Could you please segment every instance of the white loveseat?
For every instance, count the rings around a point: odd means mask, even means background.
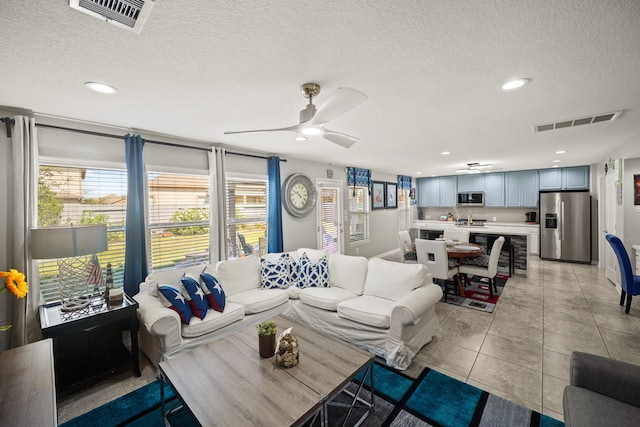
[[[134,296],[139,305],[138,314],[140,322],[140,346],[154,364],[179,353],[263,320],[282,314],[298,320],[316,329],[354,344],[385,359],[389,366],[399,369],[406,369],[417,352],[432,339],[439,326],[434,306],[442,297],[442,288],[433,284],[423,264],[403,264],[375,258],[369,260],[363,257],[331,254],[312,249],[300,249],[288,254],[297,261],[304,253],[313,263],[327,255],[329,286],[302,288],[295,286],[282,289],[264,289],[261,284],[261,260],[255,256],[219,262],[215,265],[191,267],[152,273],[140,286],[140,292]],[[183,324],[176,312],[164,306],[157,295],[157,285],[178,283],[185,273],[198,277],[204,270],[217,278],[226,296],[226,307],[222,313],[209,309],[202,320],[194,316],[188,324]],[[268,254],[268,260],[275,260],[282,254]]]

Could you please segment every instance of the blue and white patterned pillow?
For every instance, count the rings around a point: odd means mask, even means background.
[[[299,286],[300,268],[300,261],[292,257],[290,257],[290,263],[289,267],[290,279],[291,286]]]
[[[299,261],[299,274],[298,287],[304,288],[309,287],[329,287],[329,277],[327,257],[325,256],[319,259],[317,263],[314,263],[310,261],[306,253],[303,253]]]
[[[177,312],[181,319],[181,322],[188,325],[193,315],[190,307],[186,299],[179,288],[171,285],[158,285],[158,297],[165,306]]]
[[[260,281],[264,289],[283,289],[291,286],[291,277],[289,267],[291,260],[291,255],[282,253],[276,262],[271,262],[265,258],[260,258]]]
[[[189,274],[186,274],[182,277],[181,281],[189,296],[187,301],[194,315],[203,320],[207,313],[208,308],[208,301],[197,279]]]

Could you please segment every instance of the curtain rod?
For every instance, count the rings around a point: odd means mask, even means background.
[[[226,151],[225,153],[227,154],[241,156],[255,158],[268,160],[271,157],[242,153]],[[280,162],[287,162],[287,159],[279,158]]]
[[[125,136],[106,133],[72,128],[52,125],[37,123],[36,121],[36,126],[39,127],[55,129],[96,136],[123,140]],[[211,151],[211,148],[198,147],[166,142],[146,139],[143,140],[149,143],[168,146],[191,149],[205,151]],[[10,125],[15,124],[15,120],[9,117],[0,118],[0,122],[5,123],[6,129],[7,138],[12,138],[12,133]],[[269,157],[249,154],[226,151],[227,154],[262,159],[269,159]],[[280,159],[281,162],[287,162],[287,159]]]
[[[120,135],[86,130],[72,128],[45,124],[35,122],[36,127],[48,128],[67,131],[96,136],[124,140],[124,136]],[[167,142],[152,140],[143,138],[144,142],[161,145],[198,150],[205,151],[211,151],[210,148],[199,147]],[[11,137],[12,135],[10,127],[11,124],[15,124],[15,120],[9,117],[0,118],[1,121],[5,123],[7,131],[7,137]]]

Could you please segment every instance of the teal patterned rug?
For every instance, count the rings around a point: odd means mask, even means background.
[[[361,425],[375,427],[381,426],[450,427],[484,426],[562,427],[563,423],[430,369],[425,367],[416,379],[376,362],[374,369],[375,409]],[[160,408],[160,385],[156,381],[65,423],[62,427],[106,427],[125,426],[146,427],[163,425]],[[180,410],[169,418],[172,427],[188,427],[199,425],[186,410]],[[342,425],[347,409],[331,406],[329,410],[329,426]],[[363,408],[351,412],[347,425],[353,425],[364,412]],[[365,400],[370,400],[370,378],[366,377],[363,391]],[[167,406],[178,401],[170,387],[165,384],[165,392],[171,402]],[[353,391],[362,380],[361,375],[347,388]],[[346,403],[350,398],[346,395],[341,395],[336,400]]]

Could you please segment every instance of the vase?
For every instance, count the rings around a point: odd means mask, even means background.
[[[276,362],[278,366],[285,368],[290,368],[298,365],[299,361],[299,351],[298,340],[293,334],[289,333],[281,338],[278,347],[278,351],[276,355]]]
[[[259,353],[262,358],[268,358],[273,356],[275,352],[276,337],[274,333],[273,335],[259,336]]]

